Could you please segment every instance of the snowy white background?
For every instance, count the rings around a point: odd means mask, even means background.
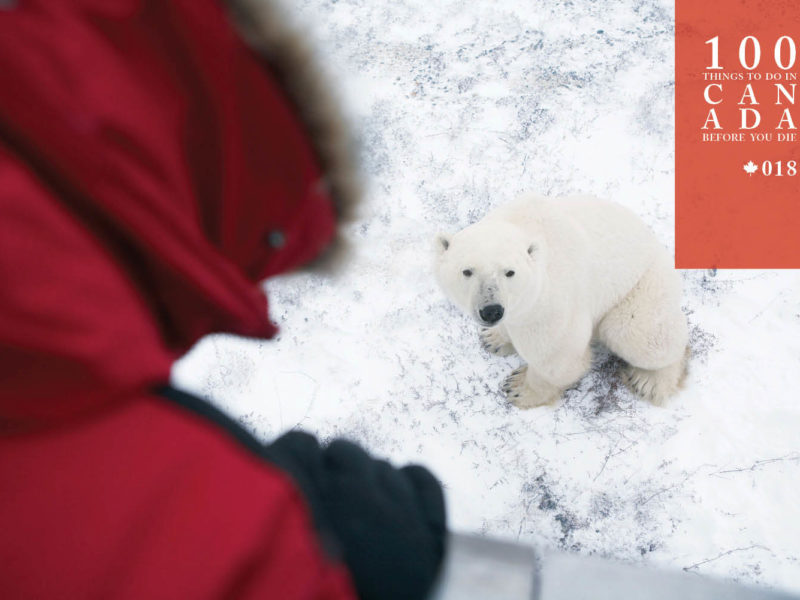
[[[348,230],[356,248],[347,269],[334,278],[300,274],[268,282],[273,317],[283,331],[277,340],[262,343],[217,336],[204,341],[175,370],[176,384],[208,396],[266,441],[291,427],[313,431],[325,439],[344,435],[397,462],[427,463],[445,484],[452,527],[510,538],[537,545],[710,574],[800,591],[800,277],[793,271],[685,271],[685,309],[692,327],[692,361],[686,389],[667,408],[655,408],[635,399],[616,379],[614,359],[599,355],[595,369],[556,407],[521,411],[508,405],[498,387],[520,359],[491,357],[480,349],[475,327],[439,294],[431,274],[432,238],[438,230],[456,231],[524,190],[556,195],[581,191],[616,200],[635,210],[670,247],[673,242],[673,5],[652,0],[562,0],[473,2],[420,0],[296,0],[294,10],[319,46],[361,137],[368,193],[361,217]]]

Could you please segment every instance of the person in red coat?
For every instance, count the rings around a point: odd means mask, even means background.
[[[327,88],[300,38],[283,25],[279,13],[263,0],[0,0],[0,598],[126,598],[423,599],[433,583],[444,552],[445,514],[440,484],[418,465],[397,469],[341,439],[322,447],[312,435],[294,431],[265,446],[206,401],[169,387],[170,365],[203,335],[218,331],[268,339],[276,334],[259,281],[308,263],[333,244],[337,223],[349,218],[357,192],[348,143]]]

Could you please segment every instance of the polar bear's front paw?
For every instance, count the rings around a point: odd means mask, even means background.
[[[513,404],[519,408],[524,409],[556,403],[562,395],[562,390],[543,381],[538,381],[532,386],[528,380],[528,366],[523,366],[511,373],[502,386],[502,390]]]
[[[516,352],[514,347],[506,335],[497,327],[491,328],[483,328],[480,333],[483,347],[487,352],[500,356],[508,356]]]

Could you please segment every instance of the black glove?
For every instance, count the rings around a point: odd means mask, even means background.
[[[311,506],[317,528],[324,542],[335,542],[353,578],[359,597],[363,600],[423,600],[434,582],[443,558],[446,527],[445,509],[441,485],[428,470],[420,466],[412,466],[396,469],[387,462],[374,459],[355,444],[342,440],[336,440],[323,450],[313,436],[300,432],[289,432],[265,449],[265,457],[292,475]]]

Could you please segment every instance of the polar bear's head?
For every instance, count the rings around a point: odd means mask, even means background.
[[[520,228],[506,222],[497,220],[483,220],[453,235],[439,234],[436,239],[436,276],[443,290],[457,306],[483,326],[495,326],[504,321],[513,322],[521,312],[533,305],[539,295],[544,273],[542,250],[540,241],[533,239]]]

